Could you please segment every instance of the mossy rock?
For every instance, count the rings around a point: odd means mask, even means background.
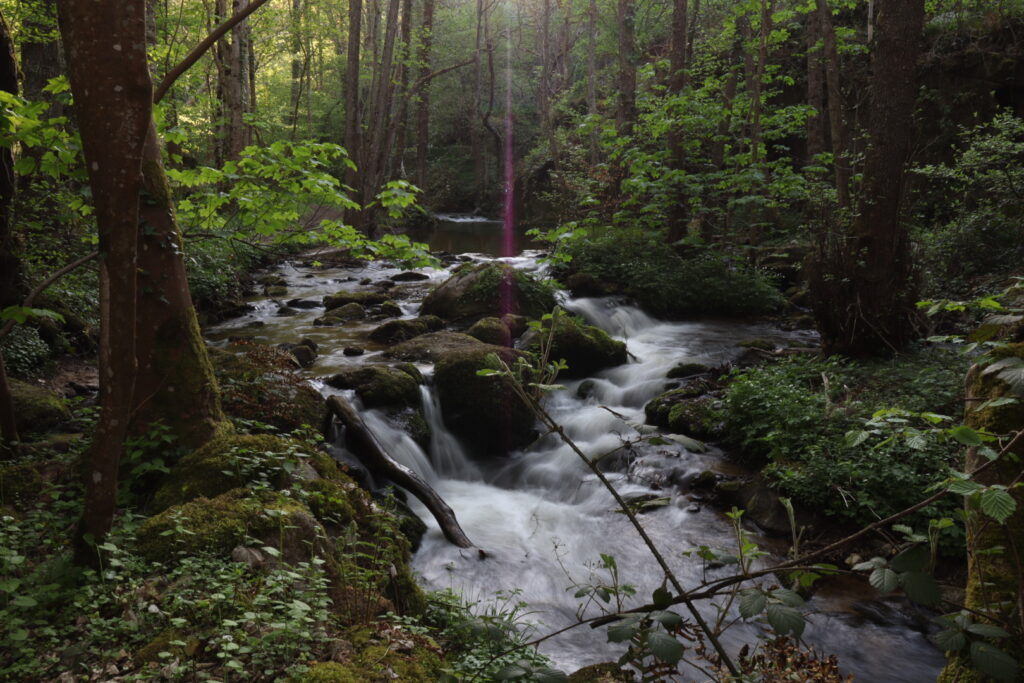
[[[285,434],[305,425],[317,427],[321,425],[326,414],[326,406],[320,393],[295,371],[294,357],[291,353],[261,345],[248,345],[246,353],[240,355],[211,349],[211,356],[221,391],[221,402],[224,413],[232,417],[269,424]]]
[[[69,419],[71,415],[64,399],[52,392],[40,386],[8,377],[15,413],[16,425],[20,435],[46,432],[53,429]]]
[[[413,683],[434,683],[444,678],[443,661],[437,651],[437,645],[425,636],[403,632],[390,631],[392,638],[383,637],[354,644],[355,652],[343,663],[336,662],[316,663],[299,679],[299,683],[390,683],[394,681]]]
[[[500,375],[478,376],[480,370],[501,370],[499,358],[510,364],[522,353],[508,348],[484,344],[474,340],[475,347],[451,350],[442,354],[436,363],[434,376],[445,424],[480,456],[499,456],[527,445],[535,438],[535,418],[531,409],[515,392],[510,379]]]
[[[341,528],[350,523],[357,517],[359,507],[366,507],[366,501],[361,497],[365,494],[353,481],[333,480],[324,478],[303,483],[303,488],[305,492],[304,499],[313,515],[323,524],[337,528]]]
[[[673,408],[680,403],[703,396],[713,389],[712,383],[702,378],[697,378],[684,382],[681,387],[668,391],[654,398],[644,406],[647,424],[654,425],[669,429],[669,416]]]
[[[379,308],[380,314],[387,317],[399,317],[403,315],[403,311],[399,304],[391,300],[388,300],[381,304]]]
[[[511,347],[513,338],[510,328],[501,318],[495,317],[486,317],[479,320],[470,327],[465,333],[485,343],[501,346]]]
[[[432,434],[431,429],[425,418],[423,412],[418,409],[409,408],[392,413],[388,415],[389,420],[399,427],[422,448],[426,449],[429,445],[430,439]]]
[[[421,404],[421,397],[418,384],[407,372],[381,364],[372,364],[347,368],[327,379],[326,383],[334,388],[354,390],[366,408],[374,408],[387,407],[391,408],[412,407],[419,408]]]
[[[532,275],[504,263],[491,262],[460,268],[447,280],[432,291],[423,301],[422,310],[424,314],[432,314],[453,322],[470,324],[482,318],[510,313],[539,318],[554,308],[555,302],[553,289]]]
[[[356,303],[366,307],[382,304],[390,298],[387,293],[376,291],[341,291],[331,295],[325,296],[323,300],[324,306],[327,311],[339,308],[347,304]]]
[[[627,361],[626,345],[620,341],[614,340],[601,329],[587,324],[575,316],[560,315],[555,323],[550,356],[552,360],[564,359],[569,367],[561,374],[566,377],[577,378],[587,377],[600,370],[621,365]],[[548,322],[544,331],[527,333],[523,340],[531,350],[539,351],[542,335],[549,335],[550,325]]]
[[[699,439],[707,440],[720,438],[724,435],[722,411],[717,400],[709,395],[693,398],[688,398],[672,406],[667,416],[668,428],[675,433],[681,433]]]
[[[711,368],[705,364],[694,362],[680,362],[668,371],[666,377],[670,379],[684,379],[709,372]]]
[[[308,509],[300,502],[276,492],[251,490],[238,488],[212,498],[197,498],[189,502],[171,507],[145,521],[137,535],[137,550],[142,557],[150,561],[167,561],[182,553],[189,555],[208,553],[227,557],[236,546],[254,537],[264,544],[278,548],[283,560],[292,563],[309,559],[315,551],[318,541],[323,535],[322,529]]]
[[[464,333],[445,331],[427,333],[397,345],[383,353],[386,357],[409,361],[416,361],[435,362],[442,356],[453,351],[474,349],[480,347],[482,342]]]
[[[153,501],[153,508],[158,511],[201,497],[211,498],[248,483],[249,475],[245,474],[245,465],[238,456],[256,460],[264,453],[309,452],[302,443],[293,440],[271,435],[243,435],[224,429],[203,446],[187,455],[174,465],[157,491]],[[282,486],[286,481],[282,472],[281,480],[275,483]]]
[[[365,306],[356,302],[351,302],[335,308],[331,309],[327,315],[329,317],[343,321],[356,320],[361,320],[367,318],[367,312]]]
[[[427,333],[429,330],[426,324],[417,320],[400,319],[386,322],[373,329],[369,335],[370,339],[382,344],[391,345],[408,340]]]

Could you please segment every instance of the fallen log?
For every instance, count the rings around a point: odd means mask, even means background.
[[[452,543],[461,548],[470,548],[474,545],[463,532],[452,510],[436,492],[415,472],[394,460],[387,454],[359,416],[349,403],[339,396],[332,396],[327,399],[327,407],[340,421],[346,429],[346,445],[363,463],[372,472],[383,476],[409,491],[425,505],[437,521],[445,537]],[[481,549],[481,557],[485,556]]]

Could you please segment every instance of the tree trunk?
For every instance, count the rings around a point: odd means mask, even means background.
[[[847,209],[851,207],[850,186],[851,175],[844,101],[840,83],[840,65],[836,39],[831,10],[827,0],[818,0],[818,13],[823,42],[828,99],[828,106],[832,152],[838,203],[840,208]]]
[[[590,0],[588,8],[587,21],[588,47],[587,55],[586,88],[587,111],[590,118],[595,119],[598,113],[596,80],[597,66],[597,40],[598,36],[597,29],[598,10],[596,0]],[[595,166],[599,160],[598,137],[596,123],[592,123],[592,128],[589,135],[590,163]]]
[[[412,0],[402,0],[400,23],[401,27],[400,44],[400,54],[398,62],[397,91],[395,97],[404,99],[409,89],[409,65],[411,60],[412,18]],[[391,176],[397,173],[405,177],[405,156],[408,126],[407,108],[403,106],[399,110],[395,120],[394,142],[392,156],[392,163],[388,166],[387,175]]]
[[[917,89],[914,78],[924,20],[924,0],[880,0],[876,42],[872,58],[872,84],[868,141],[858,211],[848,237],[841,236],[821,253],[821,271],[814,279],[815,313],[825,352],[859,356],[902,350],[914,337],[913,317],[916,299],[913,284],[908,230],[901,217]]]
[[[138,253],[138,310],[135,327],[137,366],[134,413],[132,417],[132,432],[142,433],[159,421],[170,428],[180,446],[191,450],[206,442],[224,418],[220,408],[218,390],[191,298],[184,264],[181,238],[165,173],[155,126],[151,125],[147,133],[142,166],[143,200],[139,210],[139,221],[146,229],[139,232]]]
[[[992,615],[996,623],[1015,624],[1018,628],[1008,627],[1008,631],[1016,634],[1009,640],[996,641],[1000,649],[1018,656],[1024,649],[1024,639],[1019,628],[1021,621],[1021,601],[1024,594],[1024,546],[1024,489],[1014,487],[1024,473],[1020,459],[1024,457],[1024,439],[1017,439],[1018,445],[973,479],[986,486],[999,485],[1007,486],[1016,503],[1015,512],[1002,525],[984,515],[977,504],[966,505],[968,566],[965,607],[977,614]],[[996,373],[985,374],[982,367],[976,365],[968,373],[966,383],[965,423],[971,428],[1001,435],[1024,431],[1024,403]],[[952,656],[938,680],[942,683],[980,683],[989,679],[979,674],[971,665],[971,658],[963,652]],[[965,471],[971,472],[988,463],[988,459],[972,447],[966,456]],[[994,352],[998,358],[1024,358],[1024,344],[1014,344]],[[1018,398],[1015,402],[982,408],[983,402],[1002,398]],[[1002,552],[992,552],[997,548],[1002,548]]]
[[[682,94],[687,82],[688,0],[673,0],[672,30],[670,52],[670,73],[668,83],[670,94],[678,97]],[[667,238],[669,243],[675,243],[685,236],[688,216],[687,197],[680,182],[673,191],[674,199],[669,209]],[[668,145],[671,156],[672,170],[682,173],[685,165],[685,153],[681,131],[674,127],[668,134]]]
[[[21,302],[20,291],[22,285],[21,264],[12,227],[11,207],[16,189],[13,152],[10,147],[2,147],[0,151],[0,310]],[[0,457],[4,452],[6,444],[19,441],[12,398],[8,384],[2,351],[0,351]],[[0,13],[0,90],[14,95],[18,94],[17,65],[14,53],[14,47],[8,27]]]
[[[618,74],[619,100],[617,112],[617,125],[620,136],[631,134],[636,117],[636,86],[637,82],[635,32],[635,0],[618,0],[617,9],[617,22],[619,49],[618,61],[619,65]]]
[[[249,91],[249,29],[248,20],[244,20],[232,28],[230,42],[226,37],[217,43],[216,57],[218,76],[218,92],[222,121],[220,134],[221,158],[225,161],[238,159],[243,149],[251,143],[251,132],[243,116],[249,111],[250,96]],[[218,22],[228,17],[228,0],[216,0],[216,14]],[[248,6],[249,0],[231,0],[232,14]]]
[[[483,96],[483,68],[482,55],[484,47],[484,35],[483,24],[485,20],[484,0],[477,0],[476,21],[476,33],[474,55],[474,75],[472,109],[468,117],[468,132],[475,176],[474,199],[477,209],[483,203],[486,189],[486,177],[487,169],[482,140],[482,129],[477,123],[482,118]]]
[[[101,543],[111,527],[115,509],[118,468],[133,403],[136,368],[135,340],[136,264],[140,178],[145,137],[152,120],[152,87],[145,50],[146,28],[144,3],[138,0],[66,0],[59,5],[60,27],[68,60],[70,80],[95,207],[99,238],[101,339],[99,352],[100,412],[85,478],[86,488],[82,517],[75,538],[76,560],[92,564],[97,560],[95,544]]]
[[[391,131],[394,88],[392,71],[400,0],[389,0],[384,33],[384,39],[380,62],[375,65],[369,103],[368,118],[369,123],[367,133],[369,142],[364,147],[361,161],[362,183],[362,196],[364,204],[370,202],[382,184],[383,180],[388,149],[386,142]],[[374,210],[364,208],[360,225],[369,228],[371,237],[375,229]]]
[[[290,10],[290,47],[292,52],[291,67],[291,84],[289,109],[285,123],[291,128],[290,136],[293,141],[296,136],[298,117],[298,112],[302,96],[306,62],[302,57],[303,50],[302,29],[302,0],[292,0]]]
[[[420,77],[421,85],[418,90],[418,100],[416,117],[417,129],[416,182],[420,188],[426,188],[429,145],[430,102],[430,84],[428,79],[431,72],[431,51],[433,39],[433,26],[434,0],[423,0],[423,10],[421,31],[420,70]]]
[[[769,35],[772,29],[773,0],[761,0],[761,8],[759,24],[759,32],[758,53],[756,65],[752,80],[751,153],[751,161],[754,166],[758,165],[762,159],[762,122],[764,81],[767,64]]]
[[[807,13],[806,22],[807,69],[807,101],[815,113],[807,119],[807,146],[805,164],[810,165],[817,163],[816,158],[826,150],[825,123],[827,116],[825,100],[824,70],[822,64],[822,34],[820,17],[816,9]]]
[[[39,0],[32,5],[28,15],[24,19],[25,29],[20,47],[24,97],[31,101],[39,101],[45,99],[43,89],[50,79],[61,75],[65,68],[59,42],[55,34],[56,28],[56,0]],[[51,105],[48,116],[61,116],[60,105]]]
[[[357,162],[361,158],[360,62],[361,38],[362,0],[349,0],[349,28],[346,69],[344,89],[345,109],[345,126],[344,143],[350,159]],[[346,172],[345,183],[356,191],[355,201],[362,204],[363,200],[359,187],[357,170],[349,168]],[[346,218],[350,223],[359,211],[353,211]]]

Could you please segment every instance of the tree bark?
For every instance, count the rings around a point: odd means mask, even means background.
[[[412,24],[412,0],[402,0],[400,22],[400,54],[397,67],[398,75],[396,79],[398,86],[395,97],[404,99],[409,88],[409,64],[411,56]],[[404,177],[404,164],[408,130],[407,107],[399,107],[395,120],[395,124],[393,152],[391,156],[392,162],[388,167],[387,175],[399,174]]]
[[[872,59],[872,83],[868,140],[858,210],[848,236],[841,235],[818,256],[823,265],[813,281],[814,309],[825,352],[856,356],[901,351],[914,337],[913,315],[916,299],[913,281],[908,229],[901,217],[917,90],[915,75],[924,18],[924,0],[878,0],[879,19]]]
[[[368,144],[364,146],[360,164],[363,208],[360,225],[368,228],[371,236],[375,230],[374,210],[365,208],[380,187],[383,181],[388,150],[386,145],[392,124],[392,105],[394,94],[393,75],[392,71],[397,30],[398,15],[400,0],[389,0],[384,31],[384,38],[380,61],[375,65],[370,97],[368,115]]]
[[[418,99],[416,117],[417,126],[416,181],[420,188],[426,188],[429,147],[430,111],[430,87],[429,76],[431,72],[431,52],[433,40],[433,28],[434,0],[423,0],[423,10],[421,28],[421,46],[419,60],[421,65],[419,80],[422,83],[417,90]]]
[[[65,67],[59,41],[56,35],[56,0],[39,0],[33,4],[29,14],[24,20],[26,27],[25,36],[21,41],[21,67],[23,75],[23,87],[24,97],[31,101],[45,100],[43,90],[49,80],[62,74]],[[48,116],[61,116],[60,105],[51,105]]]
[[[751,161],[754,166],[758,165],[762,159],[762,123],[764,79],[767,65],[769,36],[772,29],[773,0],[761,0],[761,8],[759,24],[759,32],[758,53],[756,65],[752,80],[753,85],[751,94],[752,102],[751,133]]]
[[[145,136],[152,120],[152,87],[145,50],[146,32],[145,3],[139,0],[66,0],[59,5],[60,27],[69,66],[69,75],[96,214],[99,238],[101,339],[99,357],[100,389],[100,414],[89,458],[83,514],[75,537],[76,561],[92,564],[97,560],[95,544],[101,543],[111,527],[116,503],[118,467],[132,409],[136,369],[135,336],[137,237],[140,179]]]
[[[637,84],[635,30],[635,0],[618,0],[617,8],[618,40],[619,44],[618,67],[619,99],[617,113],[617,125],[620,136],[631,134],[636,117],[636,88]]]
[[[807,119],[807,146],[805,164],[813,166],[817,157],[826,151],[825,122],[827,118],[825,99],[824,69],[822,63],[822,38],[821,21],[817,10],[811,10],[806,17],[807,75],[807,102],[813,108],[815,113]]]
[[[328,407],[344,426],[347,448],[360,459],[375,476],[381,476],[401,486],[417,497],[428,509],[437,521],[445,537],[452,543],[461,548],[469,548],[474,546],[461,528],[452,510],[434,490],[412,470],[393,460],[384,450],[351,405],[337,396],[331,396],[327,401]]]
[[[345,104],[345,128],[344,143],[350,159],[357,162],[361,158],[360,72],[362,0],[349,0],[349,30],[344,94]],[[361,204],[363,199],[359,189],[357,170],[349,168],[346,172],[346,184],[356,190],[355,200]],[[350,222],[357,212],[353,210],[347,218]]]
[[[825,72],[827,86],[830,133],[837,198],[840,208],[847,209],[851,207],[850,182],[852,172],[850,166],[847,126],[846,127],[844,101],[840,83],[840,64],[832,15],[828,0],[818,0],[818,18],[823,41]]]
[[[589,116],[593,119],[598,115],[596,78],[597,68],[597,26],[598,12],[596,0],[590,0],[588,8],[587,19],[588,48],[586,74],[586,89],[587,111]],[[592,129],[589,136],[590,158],[590,163],[595,166],[599,160],[598,137],[596,123],[592,123]]]
[[[16,192],[16,178],[13,153],[10,147],[2,147],[0,151],[0,310],[19,302],[22,285],[21,264],[12,227],[11,206]],[[12,397],[8,384],[2,351],[0,351],[0,456],[8,444],[19,440]],[[16,95],[18,91],[17,68],[13,42],[5,20],[0,13],[0,90]]]
[[[670,52],[670,72],[668,83],[670,94],[677,97],[681,95],[687,83],[688,0],[673,0],[672,30]],[[674,200],[669,209],[667,238],[669,243],[674,243],[685,237],[688,217],[687,197],[680,181],[673,192]],[[672,169],[680,173],[684,171],[686,158],[682,134],[678,128],[673,128],[668,135],[668,143],[672,161]]]
[[[249,77],[249,23],[245,20],[234,25],[230,32],[231,39],[223,38],[217,44],[218,97],[220,102],[222,122],[220,131],[221,159],[225,161],[238,159],[243,149],[251,143],[251,132],[243,116],[250,110]],[[218,21],[228,17],[228,0],[216,0],[216,13]],[[248,8],[250,0],[232,0],[232,14],[236,14]]]

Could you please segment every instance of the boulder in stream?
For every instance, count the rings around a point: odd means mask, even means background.
[[[396,345],[384,353],[386,357],[408,361],[435,362],[447,352],[458,350],[477,348],[483,343],[467,334],[447,331],[439,331],[421,335]]]
[[[421,398],[418,385],[415,379],[407,372],[381,364],[369,364],[347,368],[325,380],[327,384],[335,388],[354,390],[366,408],[421,408]]]
[[[389,321],[380,325],[369,333],[370,339],[379,343],[390,345],[405,341],[427,333],[430,329],[428,322],[418,319],[400,319]]]
[[[576,378],[586,377],[600,370],[621,365],[627,361],[626,345],[620,341],[614,340],[602,330],[586,323],[574,316],[566,315],[559,315],[555,323],[550,357],[553,360],[564,359],[569,367],[561,375],[565,377]],[[529,330],[520,341],[520,345],[538,352],[544,336],[550,333],[550,323],[546,321],[544,330]]]
[[[390,298],[387,293],[379,291],[352,291],[344,290],[331,295],[325,296],[323,300],[324,307],[329,311],[343,306],[350,303],[356,303],[365,307],[369,306],[382,304]]]
[[[479,320],[470,327],[465,333],[485,343],[508,347],[512,346],[512,334],[510,328],[501,318],[490,316]]]
[[[486,264],[466,265],[456,270],[451,277],[431,292],[423,301],[422,310],[423,314],[433,314],[452,322],[470,325],[481,318],[511,313],[537,318],[552,310],[555,304],[553,289],[532,275],[501,262],[491,262]]]

